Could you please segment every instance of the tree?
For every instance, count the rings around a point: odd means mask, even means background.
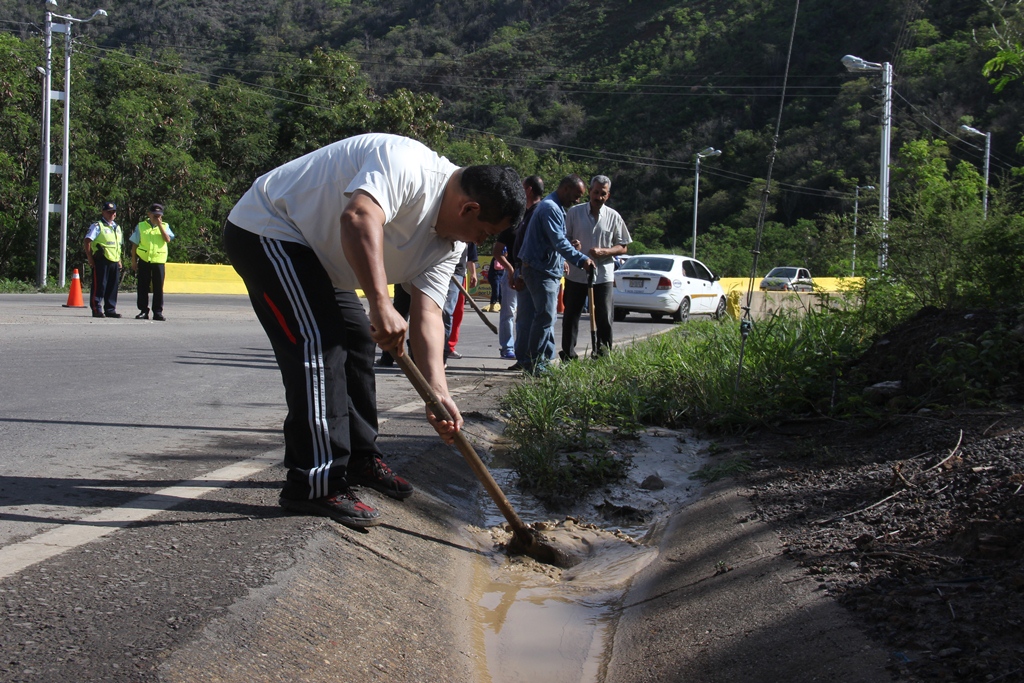
[[[0,278],[31,278],[35,268],[35,258],[40,150],[39,143],[40,131],[36,116],[40,103],[41,80],[34,69],[39,60],[38,51],[32,46],[8,35],[0,34]]]

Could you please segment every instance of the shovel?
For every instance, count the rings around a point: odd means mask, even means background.
[[[477,477],[512,528],[513,534],[513,542],[509,544],[509,550],[529,556],[540,562],[563,568],[575,566],[581,559],[568,552],[540,539],[536,531],[523,523],[463,432],[455,432],[455,444]],[[398,355],[395,351],[395,360],[418,393],[430,409],[440,420],[452,421],[452,417],[431,388],[429,384],[407,354]]]
[[[497,327],[491,322],[482,309],[470,295],[462,283],[458,278],[452,278],[465,298],[487,326],[496,334],[498,333]]]
[[[594,295],[594,286],[596,278],[596,268],[591,268],[588,273],[588,294],[591,343],[591,351],[594,358],[598,357],[598,353]]]

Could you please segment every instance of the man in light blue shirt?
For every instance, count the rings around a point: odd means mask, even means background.
[[[522,264],[520,271],[526,289],[518,304],[515,340],[515,354],[525,372],[536,374],[544,370],[555,356],[554,324],[557,313],[558,288],[564,271],[565,259],[580,268],[591,269],[595,265],[588,256],[574,248],[566,237],[565,226],[565,209],[575,204],[586,192],[585,182],[577,175],[573,174],[562,179],[557,189],[538,204],[527,227],[518,256]]]
[[[627,253],[627,246],[632,240],[625,223],[618,212],[606,205],[610,195],[611,181],[607,176],[597,175],[592,178],[589,194],[590,202],[573,206],[566,214],[566,236],[574,246],[593,258],[596,265],[593,283],[589,283],[589,273],[570,267],[565,279],[564,308],[562,323],[562,348],[559,355],[563,361],[577,358],[576,347],[580,317],[588,297],[593,293],[596,334],[596,347],[590,350],[595,357],[607,354],[612,346],[613,299],[614,293],[614,257]]]

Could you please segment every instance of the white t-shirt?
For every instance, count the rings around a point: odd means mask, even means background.
[[[341,140],[285,164],[258,178],[230,212],[228,220],[240,228],[270,238],[303,244],[314,250],[336,288],[352,291],[361,286],[342,249],[340,218],[354,191],[361,190],[372,196],[384,211],[383,260],[389,283],[411,283],[443,307],[452,274],[466,244],[441,238],[436,233],[436,221],[446,183],[458,167],[415,140],[388,134],[367,134]]]
[[[594,247],[606,248],[618,245],[627,245],[633,241],[627,228],[619,213],[606,205],[602,205],[596,221],[592,215],[589,202],[572,206],[566,214],[566,237],[570,240],[580,240],[580,250],[589,256],[589,250]],[[595,285],[614,281],[614,258],[610,256],[599,258],[592,258],[596,266],[596,274]],[[579,283],[587,283],[587,272],[571,264],[566,279]]]

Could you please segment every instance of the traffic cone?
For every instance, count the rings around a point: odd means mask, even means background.
[[[83,300],[80,277],[79,274],[78,269],[74,269],[67,303],[62,306],[64,307],[81,308],[85,307]]]
[[[559,286],[557,304],[557,313],[561,314],[564,312],[563,293],[563,289],[561,283]]]

